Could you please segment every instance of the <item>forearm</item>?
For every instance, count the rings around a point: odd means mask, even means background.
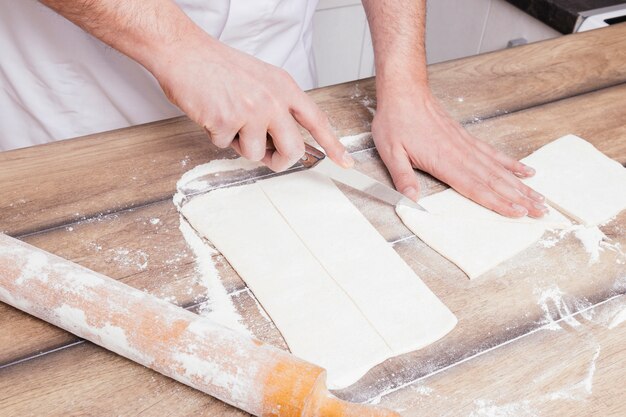
[[[413,86],[427,92],[427,76],[426,59],[424,39],[425,35],[425,0],[362,0],[365,9],[370,27],[375,54],[376,76],[377,89],[379,93],[379,100],[385,100],[386,93],[393,94],[395,90]]]
[[[129,1],[123,0],[39,0],[44,4],[102,41],[138,62],[153,73],[158,72],[159,67],[167,65],[166,61],[179,46],[197,40],[210,44],[211,38],[191,21],[172,0]]]

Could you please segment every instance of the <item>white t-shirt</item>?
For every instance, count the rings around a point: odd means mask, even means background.
[[[33,0],[0,0],[0,151],[39,144],[144,123],[180,115],[180,110],[168,102],[153,76],[137,63],[101,42],[51,10]],[[229,45],[288,71],[303,89],[313,88],[316,83],[315,65],[312,54],[312,18],[318,0],[178,0],[177,2],[187,15],[208,33]]]

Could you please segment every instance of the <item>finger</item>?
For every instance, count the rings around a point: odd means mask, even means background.
[[[403,148],[402,151],[393,152],[392,150],[384,151],[379,151],[380,155],[388,169],[397,190],[412,200],[416,202],[419,198],[420,185],[415,171],[406,152]]]
[[[304,141],[295,121],[290,114],[286,115],[276,120],[269,126],[268,131],[272,137],[275,150],[266,151],[266,155],[262,160],[269,168],[277,172],[282,171],[294,165],[304,154]]]
[[[266,152],[267,134],[267,128],[261,124],[250,124],[250,123],[243,126],[243,127],[239,132],[239,138],[232,142],[237,141],[239,146],[241,155],[247,159],[254,161],[261,161],[264,157]]]
[[[525,185],[509,171],[499,164],[496,160],[484,153],[477,148],[473,154],[477,160],[470,168],[474,175],[488,185],[488,187],[513,204],[524,207],[531,217],[541,217],[547,213],[548,209],[543,203],[530,198],[526,193],[533,193],[531,189]]]
[[[545,201],[545,197],[523,183],[505,166],[488,150],[485,152],[478,144],[478,152],[476,155],[486,167],[491,167],[499,165],[508,173],[502,173],[502,175],[507,181],[509,185],[517,190],[523,195],[529,198],[535,202],[540,204],[536,207],[542,206]],[[496,150],[487,145],[490,150],[494,151]],[[540,210],[544,208],[547,210],[547,208],[543,207]]]
[[[515,174],[516,176],[524,178],[533,176],[535,173],[534,169],[515,159],[510,157],[499,151],[487,143],[480,140],[476,140],[475,143],[479,149],[500,163],[505,168]]]
[[[491,188],[480,178],[466,175],[463,175],[456,178],[455,181],[451,181],[450,185],[463,195],[468,198],[504,216],[515,218],[525,217],[529,211],[524,207],[505,198]]]
[[[509,172],[503,169],[501,169],[499,173],[497,169],[492,171],[487,174],[487,185],[502,197],[514,204],[524,207],[527,211],[529,216],[538,218],[544,216],[548,210],[546,206],[531,199],[525,195],[517,188],[511,184],[511,181],[520,181]]]
[[[205,126],[205,130],[211,142],[216,146],[223,149],[229,147],[237,134],[239,129],[221,130],[222,131],[213,130]]]
[[[354,161],[333,131],[327,116],[313,101],[307,94],[301,93],[299,98],[292,105],[291,112],[296,121],[312,134],[312,136],[316,141],[325,151],[328,156],[336,163],[346,168],[350,168],[354,165]]]

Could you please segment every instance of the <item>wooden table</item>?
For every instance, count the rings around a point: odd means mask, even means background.
[[[577,238],[569,234],[552,247],[542,241],[474,281],[415,237],[402,225],[392,209],[344,188],[347,195],[460,320],[454,332],[424,350],[394,358],[375,368],[355,385],[336,393],[347,400],[365,401],[392,390],[379,401],[408,415],[626,415],[626,323],[620,324],[626,313],[626,211],[602,228],[612,243],[593,264]],[[201,130],[186,118],[178,118],[0,154],[0,231],[193,310],[202,312],[210,301],[196,269],[196,261],[178,229],[179,217],[172,200],[176,181],[190,168],[217,158],[233,158],[233,152],[212,147]],[[455,118],[465,124],[471,133],[518,158],[567,133],[576,133],[622,164],[626,163],[626,24],[430,67],[432,89]],[[0,303],[0,415],[171,415],[238,416],[244,413]],[[372,79],[311,91],[311,95],[330,116],[340,137],[369,131],[375,97]],[[252,294],[223,258],[215,254],[221,280],[250,331],[265,341],[285,347],[278,331],[260,312]],[[361,170],[389,184],[390,180],[368,137],[350,147]],[[442,190],[445,186],[422,174],[425,195]]]

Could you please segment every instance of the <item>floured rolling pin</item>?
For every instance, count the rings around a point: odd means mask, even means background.
[[[325,386],[325,372],[322,368],[299,359],[284,351],[224,327],[208,319],[10,237],[0,234],[0,300],[165,375],[257,416],[293,416],[322,417],[343,416],[400,416],[389,410],[342,401],[330,394]]]

